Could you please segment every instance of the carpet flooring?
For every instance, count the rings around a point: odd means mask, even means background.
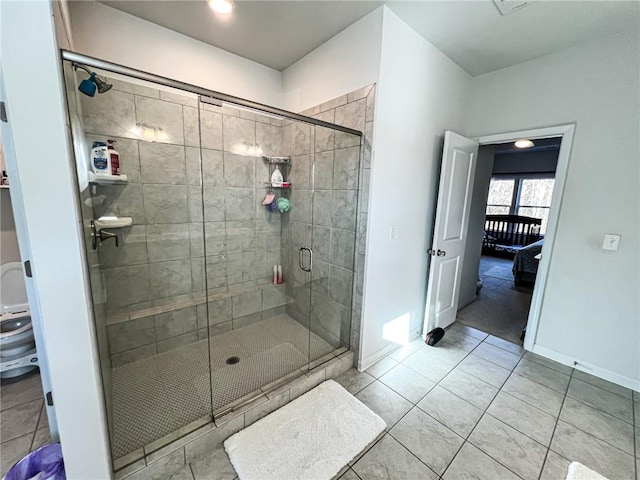
[[[511,268],[512,260],[507,259],[483,256],[480,262],[479,274],[483,282],[483,287],[480,291],[476,300],[459,311],[457,317],[458,322],[504,339],[513,343],[522,344],[520,338],[522,329],[526,326],[532,295],[532,288],[516,287],[513,281],[513,276],[508,274]]]

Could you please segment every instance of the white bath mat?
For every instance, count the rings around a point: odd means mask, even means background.
[[[383,420],[333,380],[329,380],[227,439],[223,444],[240,480],[330,480],[334,476],[382,433],[386,426]]]
[[[584,465],[578,462],[573,462],[569,465],[566,480],[608,480],[607,478],[590,469]]]

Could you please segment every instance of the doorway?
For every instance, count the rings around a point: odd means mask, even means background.
[[[521,311],[528,311],[526,333],[523,337],[524,346],[528,351],[533,349],[544,296],[549,266],[553,257],[553,247],[559,212],[561,208],[564,188],[575,125],[562,125],[531,130],[484,136],[468,141],[475,142],[477,150],[475,161],[472,190],[461,188],[459,198],[454,199],[447,195],[448,201],[464,205],[469,195],[472,201],[466,204],[461,236],[466,245],[460,258],[462,267],[452,280],[455,308],[459,310],[475,301],[478,295],[480,264],[483,247],[487,241],[501,247],[512,245],[525,247],[539,239],[543,221],[545,222],[544,245],[544,254],[537,257],[538,267],[534,277],[530,279],[531,288],[530,303],[527,309],[527,296],[515,301]],[[498,144],[512,144],[521,139],[527,139],[540,145],[558,142],[556,167],[551,188],[551,200],[548,205],[531,205],[517,202],[526,186],[521,185],[511,198],[516,197],[516,202],[507,206],[509,210],[522,208],[519,215],[539,213],[540,206],[545,208],[544,219],[540,218],[525,225],[512,222],[502,235],[485,235],[488,196],[493,170],[493,158]],[[434,293],[442,289],[440,283],[447,278],[434,273],[434,262],[439,260],[433,256],[430,268],[424,334],[436,326],[447,327],[453,320],[439,324],[437,316],[433,315]],[[442,207],[442,196],[440,191],[435,216],[436,227],[439,223],[447,224],[449,215],[448,209]],[[490,276],[504,274],[509,266],[484,264],[482,269],[485,273],[497,267]],[[440,240],[435,234],[430,252],[438,252]],[[447,141],[443,157],[443,169],[447,158]],[[498,234],[502,231],[498,226],[494,226]],[[502,205],[494,203],[493,207]]]
[[[518,146],[513,142],[485,145],[479,148],[477,171],[470,215],[466,274],[470,277],[464,286],[457,316],[457,321],[513,343],[521,343],[526,325],[553,198],[553,189],[561,140],[561,136],[524,142]],[[477,279],[475,286],[472,279]]]

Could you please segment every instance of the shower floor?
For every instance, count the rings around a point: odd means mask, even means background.
[[[305,368],[310,361],[333,352],[337,349],[312,332],[310,338],[308,329],[287,315],[283,314],[263,321],[181,347],[113,369],[113,457],[119,458],[174,432],[187,425],[225,407],[247,395],[299,369]],[[240,361],[232,365],[226,362],[232,357],[237,357]]]

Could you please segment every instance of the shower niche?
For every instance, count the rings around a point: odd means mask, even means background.
[[[87,256],[114,465],[118,469],[288,381],[350,350],[354,288],[361,137],[342,128],[289,117],[286,112],[268,113],[229,103],[201,101],[197,95],[139,79],[102,71],[96,74],[112,88],[92,97],[77,89],[82,77],[64,60],[67,97],[78,175],[79,195],[84,223]],[[88,154],[94,141],[116,140],[122,178],[99,182],[88,170]],[[131,223],[116,229],[117,241],[92,245],[88,226],[99,218],[131,218]],[[273,282],[273,265],[282,265],[284,284]],[[283,184],[271,182],[276,165],[283,175]],[[287,209],[277,207],[278,198],[286,199]],[[264,203],[273,194],[273,202]]]

